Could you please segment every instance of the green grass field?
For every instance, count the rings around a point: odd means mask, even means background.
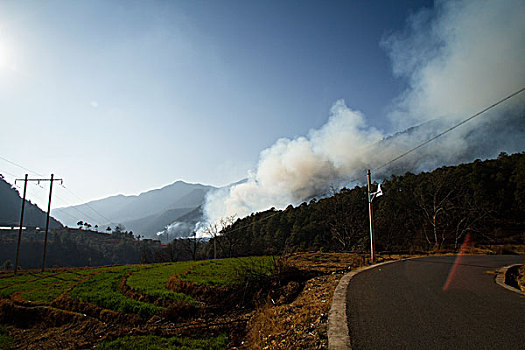
[[[177,278],[202,286],[237,287],[238,284],[253,276],[268,276],[272,274],[275,264],[275,257],[254,257],[139,265],[111,266],[93,268],[54,269],[43,273],[35,271],[22,271],[16,276],[3,272],[0,277],[0,299],[11,299],[16,302],[21,300],[73,311],[87,312],[85,306],[78,306],[80,310],[74,310],[77,304],[66,301],[54,303],[62,295],[78,301],[125,314],[133,320],[137,320],[132,314],[139,316],[144,322],[155,315],[159,315],[161,320],[203,322],[201,315],[209,303],[208,296],[204,293],[201,299],[198,294],[201,289],[188,287],[192,296],[175,292],[166,288],[170,279]],[[230,340],[227,335],[203,330],[204,333],[192,334],[188,337],[163,337],[155,335],[126,336],[97,343],[100,339],[93,339],[91,348],[106,349],[226,349]],[[10,349],[16,346],[15,338],[9,336],[8,328],[0,325],[0,349]],[[204,288],[202,291],[214,293],[214,289]],[[118,315],[115,322],[120,322],[122,318]],[[50,310],[45,307],[37,310]],[[125,280],[126,286],[121,285]],[[194,319],[188,318],[197,315]]]
[[[66,290],[78,280],[83,277],[83,275],[70,272],[66,272],[34,281],[11,286],[4,289],[0,290],[0,296],[5,297],[9,297],[13,292],[22,291],[22,298],[29,301],[45,303],[51,302]]]
[[[185,338],[175,337],[166,338],[162,337],[149,335],[147,336],[130,336],[124,337],[111,341],[105,341],[98,344],[95,349],[100,350],[132,350],[137,349],[160,350],[194,350],[203,349],[215,350],[226,349],[228,342],[227,336],[223,334],[216,337],[212,337],[204,339]]]
[[[98,273],[94,275],[88,280],[76,286],[69,294],[70,297],[86,303],[91,303],[107,309],[124,313],[134,313],[144,318],[149,317],[163,310],[163,308],[156,306],[152,304],[133,300],[121,294],[119,290],[119,285],[122,277],[129,272],[137,271],[141,266],[133,266],[116,270],[110,270]]]
[[[171,291],[166,289],[166,285],[169,280],[170,276],[182,274],[194,266],[198,264],[198,263],[192,261],[191,262],[163,263],[145,267],[131,274],[127,280],[127,285],[133,289],[140,292],[161,300],[180,300],[192,303],[196,303],[196,300],[184,294]]]
[[[5,350],[9,350],[13,348],[14,344],[13,338],[10,337],[9,334],[7,327],[4,326],[0,326],[0,349]]]
[[[0,279],[0,297],[9,298],[13,293],[22,292],[22,298],[28,301],[43,303],[48,303],[52,301],[78,281],[100,271],[123,269],[122,265],[115,267],[109,267],[82,269],[63,270],[59,272],[29,273],[23,275],[7,277]]]
[[[16,284],[26,283],[32,280],[33,280],[52,275],[55,273],[45,272],[43,273],[30,273],[13,276],[14,275],[4,277],[0,279],[0,288],[4,288]]]
[[[226,259],[208,260],[192,269],[189,273],[181,276],[181,279],[202,285],[215,286],[231,286],[242,282],[242,278],[250,274],[259,275],[265,275],[269,276],[273,271],[276,260],[272,257],[247,257],[245,258],[236,258]]]
[[[48,304],[70,289],[69,297],[86,303],[90,303],[107,309],[124,313],[134,313],[146,319],[166,309],[151,303],[134,300],[122,294],[119,288],[122,278],[128,274],[126,284],[134,290],[149,296],[153,299],[164,302],[175,301],[182,301],[191,304],[198,304],[197,300],[187,295],[166,289],[166,285],[171,276],[177,276],[182,280],[208,286],[234,286],[242,281],[246,276],[255,275],[270,275],[273,270],[275,261],[274,257],[252,257],[248,258],[239,258],[155,264],[149,265],[134,265],[93,268],[60,270],[41,273],[25,272],[17,276],[9,276],[3,275],[0,279],[0,298],[10,298],[15,293],[20,292],[18,296],[25,300],[39,303]]]

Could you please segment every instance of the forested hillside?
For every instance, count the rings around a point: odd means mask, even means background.
[[[381,182],[384,195],[373,200],[375,243],[378,251],[407,251],[457,248],[469,233],[473,242],[486,244],[525,243],[525,153],[511,155],[501,154],[497,159],[484,161],[477,160],[472,163],[440,168],[434,171],[417,174],[407,173],[402,176],[393,176]],[[297,207],[290,206],[282,211],[272,209],[240,219],[225,229],[201,251],[204,256],[212,256],[214,240],[220,256],[272,254],[301,250],[367,250],[369,246],[369,229],[367,195],[366,186],[357,186],[352,189],[345,188],[330,197],[301,204]]]
[[[440,168],[431,172],[393,176],[381,182],[383,195],[373,200],[375,243],[377,251],[410,252],[458,248],[468,234],[476,244],[525,244],[525,153],[510,155],[502,154],[496,159]],[[280,254],[296,251],[369,251],[369,239],[367,191],[366,186],[357,186],[351,189],[344,188],[328,197],[281,210],[270,209],[232,222],[225,218],[226,228],[219,232],[210,232],[214,237],[208,240],[190,239],[177,239],[166,246],[152,240],[140,241],[135,239],[131,232],[119,231],[118,226],[111,235],[76,229],[54,230],[50,236],[48,259],[50,266],[76,266],[201,259],[216,257],[227,257]],[[41,260],[42,233],[33,232],[23,234],[21,262],[22,267],[37,267]],[[1,237],[0,260],[13,260],[16,243],[16,233],[3,231]],[[193,223],[200,215],[200,208],[186,215]]]
[[[156,250],[160,249],[160,242],[149,240],[137,240],[131,232],[121,231],[117,226],[111,234],[71,228],[53,229],[49,231],[46,260],[47,267],[66,267],[95,266],[119,264],[134,264],[147,261],[147,257],[153,255]],[[22,236],[19,266],[24,269],[41,267],[44,242],[44,232],[40,230],[24,230]],[[8,230],[0,230],[0,263],[5,267],[10,266],[15,262],[17,246],[18,231]]]

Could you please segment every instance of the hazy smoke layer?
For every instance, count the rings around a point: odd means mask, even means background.
[[[394,74],[407,79],[409,87],[392,105],[390,117],[394,126],[400,130],[412,125],[422,125],[385,139],[385,135],[367,124],[362,114],[347,107],[344,101],[338,101],[333,105],[328,122],[318,130],[311,130],[307,136],[294,139],[280,139],[271,147],[261,152],[257,169],[249,174],[247,182],[209,194],[204,211],[209,222],[215,222],[220,218],[232,215],[240,217],[272,207],[282,208],[290,204],[296,204],[359,177],[361,184],[365,179],[365,169],[378,167],[457,121],[465,118],[525,85],[525,20],[525,2],[519,0],[493,1],[492,0],[438,2],[433,10],[425,10],[411,17],[405,30],[384,39],[382,43],[392,59]],[[523,149],[525,145],[524,98],[522,94],[508,103],[465,125],[414,154],[376,173],[385,176],[390,174],[430,169],[436,166],[497,155],[499,151],[515,152]]]
[[[394,102],[391,117],[397,126],[404,128],[426,120],[438,118],[460,119],[477,111],[488,104],[523,87],[525,80],[524,56],[525,52],[525,2],[518,0],[495,1],[491,0],[477,0],[473,1],[437,1],[435,9],[423,11],[409,18],[406,30],[386,38],[382,43],[392,59],[394,75],[407,78],[410,88]]]

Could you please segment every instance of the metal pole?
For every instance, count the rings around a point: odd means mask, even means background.
[[[371,261],[374,262],[374,248],[373,227],[373,215],[372,206],[371,185],[371,175],[370,170],[367,170],[367,174],[368,196],[369,215],[370,235],[370,243]]]
[[[28,178],[28,174],[25,174],[24,184],[24,188],[22,202],[21,214],[19,231],[17,247],[16,260],[14,271],[15,276],[16,275],[18,270],[19,260],[19,254],[20,250],[21,238],[23,223],[24,212],[25,204],[26,193]]]
[[[50,185],[49,199],[48,204],[48,208],[46,222],[45,234],[44,245],[43,259],[42,266],[42,271],[43,273],[45,269],[46,257],[47,248],[48,232],[50,215],[51,205],[52,192],[54,179],[54,174],[51,174]]]

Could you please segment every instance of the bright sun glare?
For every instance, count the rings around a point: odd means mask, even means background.
[[[0,41],[0,69],[8,69],[15,70],[15,66],[13,62],[12,61],[12,53],[10,48],[5,43],[5,42]]]

